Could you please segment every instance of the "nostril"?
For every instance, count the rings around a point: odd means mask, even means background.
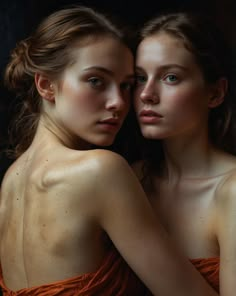
[[[144,101],[154,102],[154,103],[159,101],[159,98],[157,94],[155,93],[143,93],[140,95],[140,99]]]

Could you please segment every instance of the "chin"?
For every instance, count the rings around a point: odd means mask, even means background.
[[[145,128],[141,129],[141,133],[144,138],[152,140],[160,140],[165,138],[166,137],[166,133],[158,131],[158,130],[148,127],[149,128]]]
[[[156,133],[155,133],[148,131],[142,131],[142,134],[144,138],[149,139],[159,139],[159,138]]]
[[[114,142],[115,138],[109,138],[111,139],[106,139],[94,142],[94,145],[102,147],[106,147],[111,146]]]

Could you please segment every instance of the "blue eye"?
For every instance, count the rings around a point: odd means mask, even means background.
[[[95,88],[99,88],[99,87],[103,86],[104,83],[103,80],[97,77],[92,77],[88,79],[89,84],[93,87]]]
[[[146,83],[147,79],[144,75],[136,75],[136,80],[137,84],[142,84]]]
[[[178,79],[177,76],[173,74],[170,74],[166,76],[164,80],[168,82],[169,83],[173,83],[177,82]]]

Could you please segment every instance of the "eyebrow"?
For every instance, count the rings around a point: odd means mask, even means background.
[[[159,70],[164,71],[162,70],[167,70],[171,68],[179,68],[185,71],[189,70],[188,69],[187,67],[182,66],[178,64],[168,64],[166,65],[161,66],[160,65]],[[143,71],[145,70],[141,67],[137,66],[136,68],[135,66],[136,70]]]
[[[83,71],[87,71],[94,70],[100,71],[108,75],[114,76],[114,72],[106,68],[99,66],[91,66],[93,67],[88,67],[83,70]],[[135,77],[135,75],[133,74],[130,74],[126,75],[126,78],[130,79],[134,79]]]

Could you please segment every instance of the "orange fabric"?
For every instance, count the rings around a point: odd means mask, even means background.
[[[107,255],[99,269],[95,273],[90,273],[59,281],[30,288],[27,288],[14,292],[6,287],[3,281],[2,273],[0,273],[0,285],[3,291],[3,296],[56,296],[60,295],[71,296],[129,296],[133,295],[137,296],[141,296],[145,295],[145,288],[129,268],[126,263],[118,253],[116,250],[112,249],[112,251]]]
[[[196,267],[196,268],[203,276],[215,290],[219,293],[219,276],[220,258],[218,257],[214,257],[216,258],[209,258],[195,259],[191,259],[192,264]]]

